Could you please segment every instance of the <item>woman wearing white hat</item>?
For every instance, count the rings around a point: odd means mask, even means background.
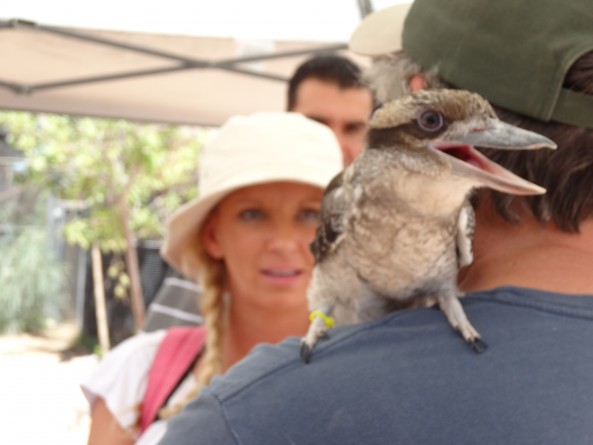
[[[306,291],[314,263],[308,246],[314,236],[323,189],[342,168],[341,150],[331,130],[296,113],[259,113],[231,118],[203,148],[199,166],[199,196],[176,211],[168,221],[168,237],[161,253],[171,265],[191,276],[199,276],[203,289],[201,305],[205,328],[191,328],[197,337],[186,341],[186,346],[173,346],[179,356],[164,358],[164,344],[173,342],[165,331],[138,335],[123,343],[108,354],[83,389],[92,407],[92,420],[89,444],[156,444],[165,431],[167,418],[176,412],[216,375],[222,373],[249,352],[254,345],[262,342],[275,343],[288,336],[303,336],[309,324]],[[162,369],[174,368],[174,362],[189,362],[189,371],[173,384],[172,393],[162,395],[163,402],[150,412],[153,402],[152,393],[164,387]],[[151,379],[160,382],[153,386]]]

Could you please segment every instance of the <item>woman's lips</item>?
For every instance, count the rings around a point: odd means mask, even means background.
[[[271,282],[276,284],[289,285],[294,283],[300,280],[303,274],[302,269],[292,268],[268,268],[261,271],[261,272],[265,279]]]

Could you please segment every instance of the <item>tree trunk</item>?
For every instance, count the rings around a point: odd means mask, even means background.
[[[106,314],[106,303],[105,298],[103,270],[102,263],[101,252],[97,245],[93,245],[91,250],[92,258],[92,265],[94,289],[95,313],[96,315],[99,343],[103,353],[109,352],[110,346],[108,322]]]
[[[135,242],[135,238],[130,226],[128,210],[125,205],[120,205],[120,213],[124,230],[127,245],[126,250],[126,263],[130,281],[130,294],[132,310],[134,318],[135,326],[137,331],[142,329],[144,322],[145,310],[140,278],[138,257]]]

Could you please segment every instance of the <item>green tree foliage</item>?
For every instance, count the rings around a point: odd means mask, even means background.
[[[47,204],[47,194],[40,190],[30,189],[23,192],[21,196],[21,203],[14,202],[3,202],[0,208],[0,219],[3,223],[0,238],[0,291],[0,332],[18,332],[23,331],[35,333],[42,330],[48,317],[58,318],[65,302],[63,296],[63,286],[67,279],[67,270],[56,260],[48,239],[48,228],[39,222],[48,220],[44,214]],[[23,202],[25,202],[26,212],[22,212]]]
[[[131,246],[135,239],[163,239],[164,220],[171,211],[195,195],[195,176],[197,155],[206,130],[197,128],[132,123],[124,120],[80,118],[70,116],[35,114],[20,112],[0,112],[0,126],[9,132],[7,141],[25,154],[27,168],[17,176],[17,181],[25,185],[41,187],[63,200],[79,201],[87,210],[65,225],[65,239],[86,249],[94,245],[103,251],[126,252],[128,274],[132,282],[131,291],[132,301],[137,326],[141,324],[143,312],[135,249]],[[13,249],[22,249],[23,245],[13,242]]]
[[[41,228],[33,227],[21,232],[12,240],[0,239],[0,247],[4,253],[0,263],[0,280],[3,284],[0,293],[0,332],[21,331],[36,333],[44,329],[48,311],[54,312],[64,300],[59,298],[62,284],[64,280],[64,270],[56,260],[50,257],[51,253],[46,251],[46,255],[39,255],[39,246],[47,243],[46,234]]]
[[[96,243],[104,251],[124,251],[126,244],[119,205],[127,209],[132,230],[138,239],[160,239],[163,235],[165,217],[175,208],[195,194],[195,171],[197,154],[205,133],[204,129],[149,124],[143,125],[121,120],[100,119],[53,115],[40,115],[18,112],[0,112],[0,125],[9,131],[8,143],[25,153],[28,164],[28,170],[20,176],[19,181],[37,183],[49,188],[54,195],[62,199],[84,201],[90,209],[86,215],[69,223],[66,228],[66,239],[87,248]]]

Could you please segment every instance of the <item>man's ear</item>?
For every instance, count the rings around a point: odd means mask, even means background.
[[[408,86],[411,92],[414,92],[426,89],[427,87],[427,82],[423,75],[419,74],[414,74],[416,75],[411,76],[408,81]]]
[[[204,224],[202,232],[202,238],[201,240],[206,253],[215,259],[222,259],[224,255],[219,240],[217,236],[217,230],[216,218],[214,214],[210,214]]]

